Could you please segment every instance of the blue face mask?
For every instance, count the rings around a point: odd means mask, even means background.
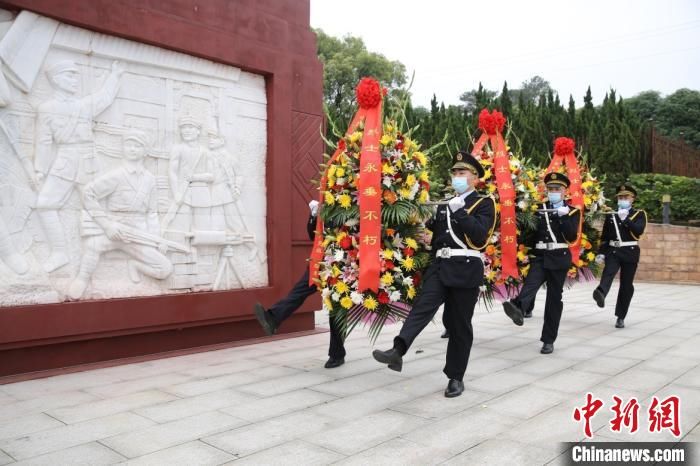
[[[618,207],[618,208],[627,210],[628,209],[631,207],[631,201],[627,200],[623,200],[621,199],[617,201]]]
[[[549,194],[548,192],[548,197],[549,201],[553,204],[557,204],[561,202],[562,200],[562,193],[556,192],[550,192]]]
[[[451,184],[453,188],[458,194],[462,194],[466,192],[468,189],[468,182],[466,177],[452,177]]]

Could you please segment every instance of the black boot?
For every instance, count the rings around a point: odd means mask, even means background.
[[[532,310],[528,310],[524,312],[523,315],[524,318],[531,318],[532,316]]]
[[[540,352],[543,354],[551,354],[553,351],[553,343],[544,343],[542,347]]]
[[[625,327],[624,323],[624,319],[618,317],[615,326],[617,328],[623,328]]]
[[[600,289],[596,288],[593,293],[593,298],[598,306],[598,307],[603,308],[605,305],[605,297]]]
[[[338,367],[344,364],[344,358],[337,358],[329,357],[329,358],[323,367],[329,369]]]
[[[512,320],[517,326],[522,326],[524,322],[523,319],[523,314],[520,308],[511,301],[503,301],[503,307],[505,312]]]
[[[402,368],[402,356],[396,348],[391,349],[386,351],[374,350],[372,354],[375,360],[381,363],[387,364],[389,369],[399,372],[401,372]]]
[[[275,334],[277,330],[277,323],[274,319],[265,309],[260,303],[255,303],[254,308],[254,313],[258,321],[267,335],[270,336]]]
[[[444,393],[445,397],[451,398],[459,396],[463,393],[464,389],[464,385],[463,381],[458,380],[454,379],[450,379]]]

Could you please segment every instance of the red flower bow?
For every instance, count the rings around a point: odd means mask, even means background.
[[[479,122],[478,127],[490,135],[494,135],[498,132],[502,132],[506,119],[500,111],[494,109],[491,113],[485,108],[479,113]]]
[[[573,153],[575,148],[575,142],[573,139],[566,137],[559,137],[555,139],[554,147],[554,151],[555,155],[563,156],[567,154]]]
[[[359,106],[366,109],[374,107],[378,105],[382,98],[382,90],[380,84],[376,79],[369,77],[363,77],[356,88],[356,96]]]

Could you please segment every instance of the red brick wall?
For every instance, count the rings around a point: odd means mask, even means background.
[[[700,283],[700,228],[670,225],[649,224],[640,242],[641,256],[636,278],[640,280],[682,283]]]

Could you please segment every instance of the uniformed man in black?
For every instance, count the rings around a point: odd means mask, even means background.
[[[289,292],[287,296],[273,305],[268,311],[259,303],[254,304],[254,314],[268,336],[275,334],[279,326],[299,308],[309,296],[316,294],[317,286],[309,286],[309,269],[307,265],[303,275]],[[330,331],[330,341],[328,354],[329,358],[325,364],[324,368],[333,368],[343,365],[346,352],[344,345],[344,338],[339,325],[334,318],[329,317]],[[318,201],[313,200],[309,204],[310,214],[307,224],[307,232],[310,239],[314,239],[317,215],[319,205]]]
[[[564,197],[570,182],[564,174],[550,173],[545,176],[548,201],[538,207],[543,211],[538,212],[538,225],[534,237],[534,244],[529,245],[534,256],[530,261],[530,269],[518,296],[511,300],[503,303],[504,310],[516,325],[523,326],[523,317],[530,317],[538,289],[545,283],[547,292],[545,305],[544,322],[541,338],[542,344],[541,353],[548,354],[553,352],[553,344],[556,339],[563,308],[562,297],[563,288],[572,260],[569,248],[577,239],[581,214],[580,210],[567,204]]]
[[[615,310],[617,318],[615,328],[624,328],[624,323],[634,291],[633,281],[639,260],[640,252],[638,241],[644,232],[647,222],[647,216],[645,211],[635,209],[631,206],[637,194],[635,189],[628,184],[624,184],[617,188],[617,197],[618,209],[617,213],[606,216],[601,238],[601,246],[596,261],[600,263],[605,262],[600,284],[593,292],[593,297],[599,307],[604,307],[606,297],[616,274],[620,270],[620,283]]]
[[[474,188],[485,174],[482,165],[467,152],[457,152],[452,169],[452,184],[458,195],[439,207],[434,218],[426,225],[433,233],[431,245],[433,258],[425,273],[422,287],[408,316],[394,342],[393,348],[386,351],[374,350],[373,355],[377,361],[387,364],[391,370],[401,371],[403,357],[415,339],[431,320],[441,304],[445,303],[445,322],[449,335],[444,372],[450,380],[444,395],[448,397],[458,396],[464,391],[463,377],[466,370],[473,339],[473,333],[471,321],[484,277],[484,269],[480,252],[486,247],[493,232],[496,219],[495,203],[492,198],[478,195]]]

